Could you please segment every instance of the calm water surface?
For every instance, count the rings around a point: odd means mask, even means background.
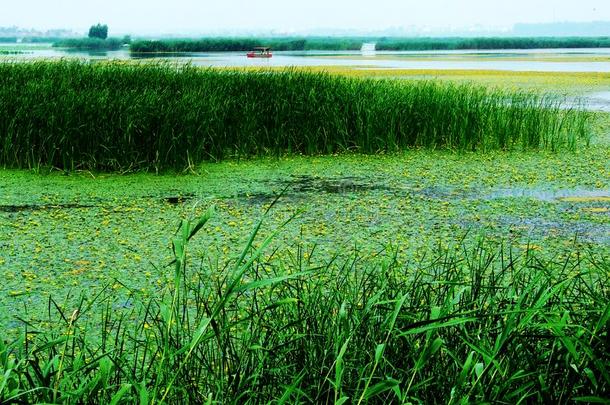
[[[271,59],[250,59],[245,57],[245,52],[209,53],[183,53],[172,56],[165,54],[134,57],[126,50],[94,52],[72,51],[51,48],[39,49],[33,46],[31,50],[24,47],[26,53],[18,55],[1,55],[0,59],[44,59],[71,58],[91,60],[101,59],[118,60],[144,59],[151,60],[168,60],[179,63],[190,63],[196,66],[227,67],[242,67],[251,66],[266,67],[309,66],[334,66],[355,67],[363,69],[397,69],[480,70],[559,72],[610,72],[610,62],[590,61],[566,61],[570,56],[585,57],[610,57],[610,48],[586,49],[499,50],[429,51],[377,52],[363,56],[360,52],[346,51],[327,51],[275,52]],[[542,55],[565,56],[561,61],[536,61],[533,57]],[[501,60],[506,57],[524,60]],[[443,55],[456,60],[442,59]]]

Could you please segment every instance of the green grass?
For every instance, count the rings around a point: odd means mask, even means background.
[[[292,153],[316,154],[355,151],[366,153],[401,150],[412,147],[468,151],[475,150],[574,149],[579,142],[588,143],[590,114],[578,109],[563,109],[559,98],[516,91],[491,90],[471,85],[442,84],[433,82],[403,82],[388,80],[366,80],[293,70],[250,72],[155,65],[64,62],[9,63],[0,65],[0,165],[17,168],[57,167],[63,169],[115,170],[185,168],[204,161],[235,157]]]
[[[79,403],[160,403],[363,402],[431,403],[601,401],[610,388],[608,332],[610,323],[609,262],[599,255],[568,254],[565,259],[540,260],[532,249],[520,254],[507,247],[492,250],[484,243],[432,249],[426,260],[401,262],[391,248],[372,259],[362,258],[357,251],[347,252],[351,258],[329,260],[320,265],[313,264],[314,251],[297,246],[282,260],[269,244],[290,220],[263,238],[257,237],[261,222],[255,226],[243,250],[219,259],[189,248],[192,237],[206,227],[212,211],[194,220],[183,220],[172,241],[173,260],[166,269],[169,281],[152,300],[133,291],[128,305],[119,311],[112,292],[103,291],[92,298],[84,295],[79,305],[70,309],[50,298],[48,316],[51,325],[45,331],[28,327],[21,339],[0,347],[0,400],[10,402]]]

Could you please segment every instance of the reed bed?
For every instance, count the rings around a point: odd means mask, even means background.
[[[566,48],[601,48],[610,46],[610,38],[606,37],[476,37],[472,38],[452,37],[448,38],[422,37],[411,38],[407,37],[300,37],[278,38],[224,38],[181,39],[149,40],[137,40],[132,43],[130,49],[133,53],[168,52],[191,52],[246,51],[255,46],[269,46],[278,51],[333,50],[339,51],[346,50],[360,50],[364,42],[375,43],[377,50],[405,51],[440,50],[456,50],[479,49],[483,50],[498,49],[533,49]]]
[[[53,42],[53,47],[66,48],[71,48],[77,50],[118,50],[123,46],[124,42],[121,38],[108,38],[104,39],[98,38],[69,38]]]
[[[189,253],[189,241],[205,226],[211,212],[196,220],[184,220],[173,240],[174,259],[167,270],[173,280],[152,299],[146,299],[133,292],[130,307],[118,306],[112,292],[102,293],[76,307],[66,307],[50,299],[48,317],[52,326],[44,330],[25,324],[23,338],[0,345],[0,403],[298,403],[545,403],[604,402],[610,392],[610,323],[609,262],[593,254],[568,254],[563,258],[541,259],[531,250],[520,253],[509,248],[491,248],[483,241],[472,246],[433,250],[428,260],[401,264],[390,249],[374,259],[364,259],[354,252],[350,260],[330,260],[315,266],[315,251],[296,247],[289,259],[276,260],[267,247],[278,230],[262,241],[257,236],[260,222],[242,252],[219,259],[202,252]]]
[[[610,46],[610,38],[606,37],[485,37],[463,38],[459,37],[447,38],[421,37],[423,38],[382,38],[377,43],[377,50],[393,51],[414,50],[489,50],[512,49],[543,49],[566,48],[601,48]]]
[[[559,99],[529,93],[492,90],[469,85],[358,79],[289,69],[281,71],[248,71],[201,69],[190,66],[45,61],[41,62],[0,64],[0,166],[20,168],[54,167],[65,169],[123,170],[128,169],[182,169],[203,161],[235,157],[293,153],[314,154],[354,151],[364,153],[401,150],[415,147],[466,151],[499,149],[506,150],[575,148],[578,142],[589,138],[589,114],[577,108],[564,108]]]
[[[211,52],[246,51],[258,46],[267,46],[272,47],[274,51],[294,51],[317,50],[360,50],[364,39],[360,38],[342,38],[309,37],[305,38],[214,38],[192,39],[152,40],[138,40],[131,43],[130,50],[134,54],[144,53],[189,52]]]

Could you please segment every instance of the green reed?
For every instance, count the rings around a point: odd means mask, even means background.
[[[352,258],[316,262],[313,251],[300,247],[282,258],[266,248],[282,226],[262,241],[258,240],[259,221],[241,254],[219,258],[189,250],[189,241],[207,224],[213,211],[193,221],[183,220],[172,242],[174,259],[167,269],[174,279],[150,300],[133,291],[133,308],[117,309],[113,292],[103,292],[73,308],[49,300],[49,319],[54,326],[41,330],[24,322],[24,336],[15,342],[0,342],[0,403],[298,403],[410,403],[533,402],[538,403],[603,402],[610,389],[610,294],[609,289],[610,261],[594,254],[568,254],[564,258],[542,259],[529,249],[521,253],[508,247],[492,248],[483,241],[474,245],[432,250],[428,259],[407,263],[400,262],[391,249],[371,260],[352,252]]]
[[[606,37],[475,37],[471,38],[459,37],[444,38],[428,37],[292,37],[283,38],[220,37],[221,38],[142,40],[135,40],[130,47],[130,51],[134,53],[196,52],[245,51],[257,46],[268,46],[277,51],[330,50],[360,50],[364,42],[375,43],[377,50],[403,51],[408,50],[428,50],[505,49],[538,49],[561,48],[601,48],[610,46],[610,38]]]
[[[98,38],[90,38],[71,38],[59,40],[53,43],[53,47],[66,48],[71,48],[77,50],[98,50],[102,51],[109,50],[118,50],[124,45],[124,41],[119,38],[108,38],[104,39]]]
[[[309,37],[305,38],[295,37],[285,38],[214,38],[192,39],[138,40],[131,43],[130,50],[133,54],[146,53],[189,52],[213,52],[248,51],[254,47],[263,46],[271,47],[273,51],[338,50],[360,50],[363,42],[367,42],[367,38],[335,37]]]
[[[440,38],[431,37],[409,38],[404,38],[396,37],[394,38],[382,38],[377,41],[377,50],[393,51],[402,50],[456,50],[479,49],[483,50],[518,49],[543,49],[566,48],[602,48],[610,46],[610,38],[606,37],[476,37],[470,38],[462,37]]]
[[[201,69],[189,66],[73,62],[0,63],[0,165],[22,168],[49,166],[65,169],[125,170],[130,169],[181,169],[203,161],[235,157],[295,153],[314,154],[350,151],[372,153],[422,147],[468,151],[499,149],[505,150],[574,148],[578,142],[589,138],[589,114],[577,108],[564,109],[561,101],[549,96],[489,89],[468,85],[361,79],[295,70],[245,72],[234,70]]]

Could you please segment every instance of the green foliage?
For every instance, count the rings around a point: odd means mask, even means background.
[[[245,51],[257,46],[270,46],[273,50],[282,51],[327,50],[360,50],[363,42],[376,42],[376,50],[398,51],[419,50],[514,49],[557,48],[595,48],[610,47],[610,38],[606,37],[480,37],[470,38],[452,37],[448,38],[418,37],[411,38],[391,37],[376,38],[372,37],[310,37],[296,38],[220,38],[149,40],[139,40],[132,43],[130,50],[135,53],[194,52]]]
[[[484,89],[477,86],[383,80],[366,80],[293,70],[251,72],[154,65],[107,63],[62,62],[8,63],[0,66],[0,164],[18,168],[50,166],[66,169],[87,168],[100,170],[125,168],[144,169],[184,168],[206,160],[216,160],[231,156],[245,156],[292,153],[319,154],[352,150],[367,153],[417,147],[464,150],[574,148],[579,140],[588,136],[588,114],[577,109],[563,109],[557,99],[526,93]]]
[[[507,248],[488,249],[484,243],[445,250],[438,248],[427,261],[402,263],[391,250],[373,259],[361,258],[356,250],[347,261],[332,260],[322,265],[313,264],[313,252],[299,248],[281,260],[266,249],[281,227],[259,242],[259,221],[241,253],[217,261],[204,252],[190,253],[190,240],[210,221],[212,210],[195,220],[183,220],[172,242],[174,259],[168,269],[174,279],[150,300],[133,291],[131,309],[117,311],[112,291],[83,299],[77,309],[66,309],[50,298],[48,330],[24,330],[23,338],[9,344],[0,341],[0,403],[212,403],[326,402],[479,403],[510,402],[555,403],[566,401],[602,402],[610,388],[610,349],[608,339],[610,321],[609,262],[594,255],[566,255],[564,259],[543,260],[530,251],[520,254]],[[94,301],[102,311],[92,311]]]
[[[195,52],[240,51],[246,51],[258,46],[268,46],[277,51],[331,50],[359,50],[362,45],[363,39],[357,38],[307,37],[309,38],[206,38],[198,40],[190,39],[166,40],[142,40],[134,41],[130,47],[131,52],[140,53]]]
[[[108,37],[108,27],[109,26],[98,23],[98,24],[91,26],[89,30],[88,37],[91,38],[98,38],[104,40]]]
[[[95,38],[72,38],[70,39],[63,39],[53,43],[53,47],[70,48],[78,50],[115,50],[120,49],[123,44],[124,39],[112,38],[105,39]]]
[[[382,38],[377,42],[376,49],[390,51],[417,50],[465,50],[518,49],[537,49],[560,48],[595,48],[610,47],[610,37],[604,37],[489,37],[467,38],[454,37],[452,38],[427,38]]]

